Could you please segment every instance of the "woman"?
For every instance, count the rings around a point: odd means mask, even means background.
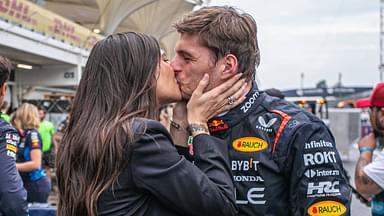
[[[161,58],[159,45],[153,37],[137,33],[129,32],[111,35],[96,44],[92,50],[80,82],[73,105],[70,120],[57,154],[57,174],[59,190],[58,216],[82,215],[234,215],[236,211],[233,185],[229,167],[226,160],[226,147],[220,140],[209,136],[206,127],[207,119],[240,103],[244,98],[244,81],[237,77],[229,81],[224,85],[206,93],[202,93],[208,82],[209,76],[204,77],[188,105],[194,112],[188,113],[189,124],[206,125],[202,129],[192,131],[196,166],[178,154],[166,129],[157,121],[150,119],[157,119],[159,105],[181,100],[181,94],[170,65]],[[237,99],[235,104],[229,106],[225,98],[233,95]]]
[[[36,106],[28,103],[23,103],[12,116],[12,123],[19,133],[20,137],[20,141],[17,147],[17,160],[16,167],[22,178],[24,186],[27,191],[27,202],[33,202],[46,203],[51,189],[51,184],[42,167],[42,143],[40,135],[37,130],[40,122],[38,110]]]

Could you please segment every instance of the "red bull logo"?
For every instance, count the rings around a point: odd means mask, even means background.
[[[267,149],[268,145],[268,144],[265,140],[255,137],[243,137],[233,141],[232,145],[235,150],[242,152],[255,152]]]
[[[342,204],[336,201],[320,201],[322,202],[317,202],[313,204],[307,209],[307,213],[311,216],[339,216],[343,215],[346,211],[346,207]]]
[[[209,127],[209,131],[212,132],[222,131],[227,129],[230,127],[222,120],[215,120],[211,121],[208,125]]]
[[[209,122],[209,126],[212,127],[217,127],[224,124],[224,121],[222,120],[213,120],[210,124]]]

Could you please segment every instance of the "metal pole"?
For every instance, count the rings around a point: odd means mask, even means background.
[[[379,70],[380,82],[384,81],[383,80],[384,65],[383,64],[383,34],[384,36],[383,29],[383,17],[384,11],[383,13],[384,7],[383,9],[384,1],[384,0],[380,0],[380,57]]]
[[[304,73],[301,73],[301,82],[300,85],[302,91],[304,87],[304,85],[303,87],[304,83]]]

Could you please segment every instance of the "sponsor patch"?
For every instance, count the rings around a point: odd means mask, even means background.
[[[243,137],[233,141],[232,145],[233,147],[236,151],[245,152],[256,152],[261,151],[267,149],[268,145],[268,144],[265,140],[255,137]]]
[[[299,124],[299,121],[295,120],[294,120],[288,124],[288,128],[293,128]]]
[[[13,145],[9,144],[6,144],[6,149],[11,151],[16,152],[17,151],[17,147]]]
[[[16,152],[10,151],[12,150],[7,150],[7,156],[11,157],[16,160]]]
[[[336,153],[332,151],[326,152],[320,152],[303,154],[304,165],[306,166],[313,165],[318,165],[332,163],[336,163]]]
[[[312,169],[308,169],[304,174],[307,178],[320,177],[334,176],[338,176],[340,175],[340,171],[338,170],[324,170]]]
[[[209,131],[212,132],[216,132],[225,130],[229,128],[228,124],[227,124],[222,120],[214,120],[208,123]]]
[[[31,135],[32,143],[33,141],[34,140],[38,140],[38,133],[34,132],[32,132]]]
[[[267,202],[266,201],[264,198],[264,192],[265,188],[263,187],[253,187],[255,188],[250,188],[247,193],[245,201],[244,199],[238,199],[236,200],[236,204],[243,205],[251,204],[256,205],[263,205]],[[236,197],[238,197],[237,194]]]
[[[271,119],[266,123],[264,118],[261,116],[260,115],[258,119],[259,125],[256,125],[256,129],[262,130],[268,132],[272,132],[272,129],[270,128],[277,120],[277,118],[273,118]]]
[[[253,160],[253,158],[248,159],[250,160],[232,160],[231,163],[231,167],[232,171],[257,171],[257,164],[260,162],[256,160]]]
[[[338,216],[343,215],[346,211],[346,207],[342,204],[340,202],[334,201],[321,201],[313,204],[307,209],[307,213],[311,216]]]
[[[37,140],[32,140],[32,147],[36,148],[39,147],[39,141]]]
[[[6,140],[18,141],[18,136],[14,134],[10,133],[7,133],[6,136]]]
[[[333,181],[335,182],[329,181],[322,181],[318,182],[310,182],[308,183],[307,192],[307,197],[322,197],[337,196],[341,195],[339,187],[340,184],[339,181]]]
[[[257,90],[247,101],[248,102],[246,102],[239,108],[244,112],[242,113],[246,113],[252,106],[255,102],[257,98],[260,94]]]
[[[305,149],[322,148],[332,148],[333,146],[334,145],[330,142],[324,140],[314,141],[314,140],[307,143],[305,143]]]
[[[236,182],[264,182],[263,178],[260,176],[233,176],[233,180]]]

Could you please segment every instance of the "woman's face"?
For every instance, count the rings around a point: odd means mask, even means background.
[[[160,64],[157,68],[156,75],[157,79],[156,92],[158,100],[160,105],[162,105],[174,102],[180,101],[182,97],[181,98],[181,93],[179,87],[175,78],[175,75],[173,70],[168,62],[169,61],[162,56],[160,60]]]

